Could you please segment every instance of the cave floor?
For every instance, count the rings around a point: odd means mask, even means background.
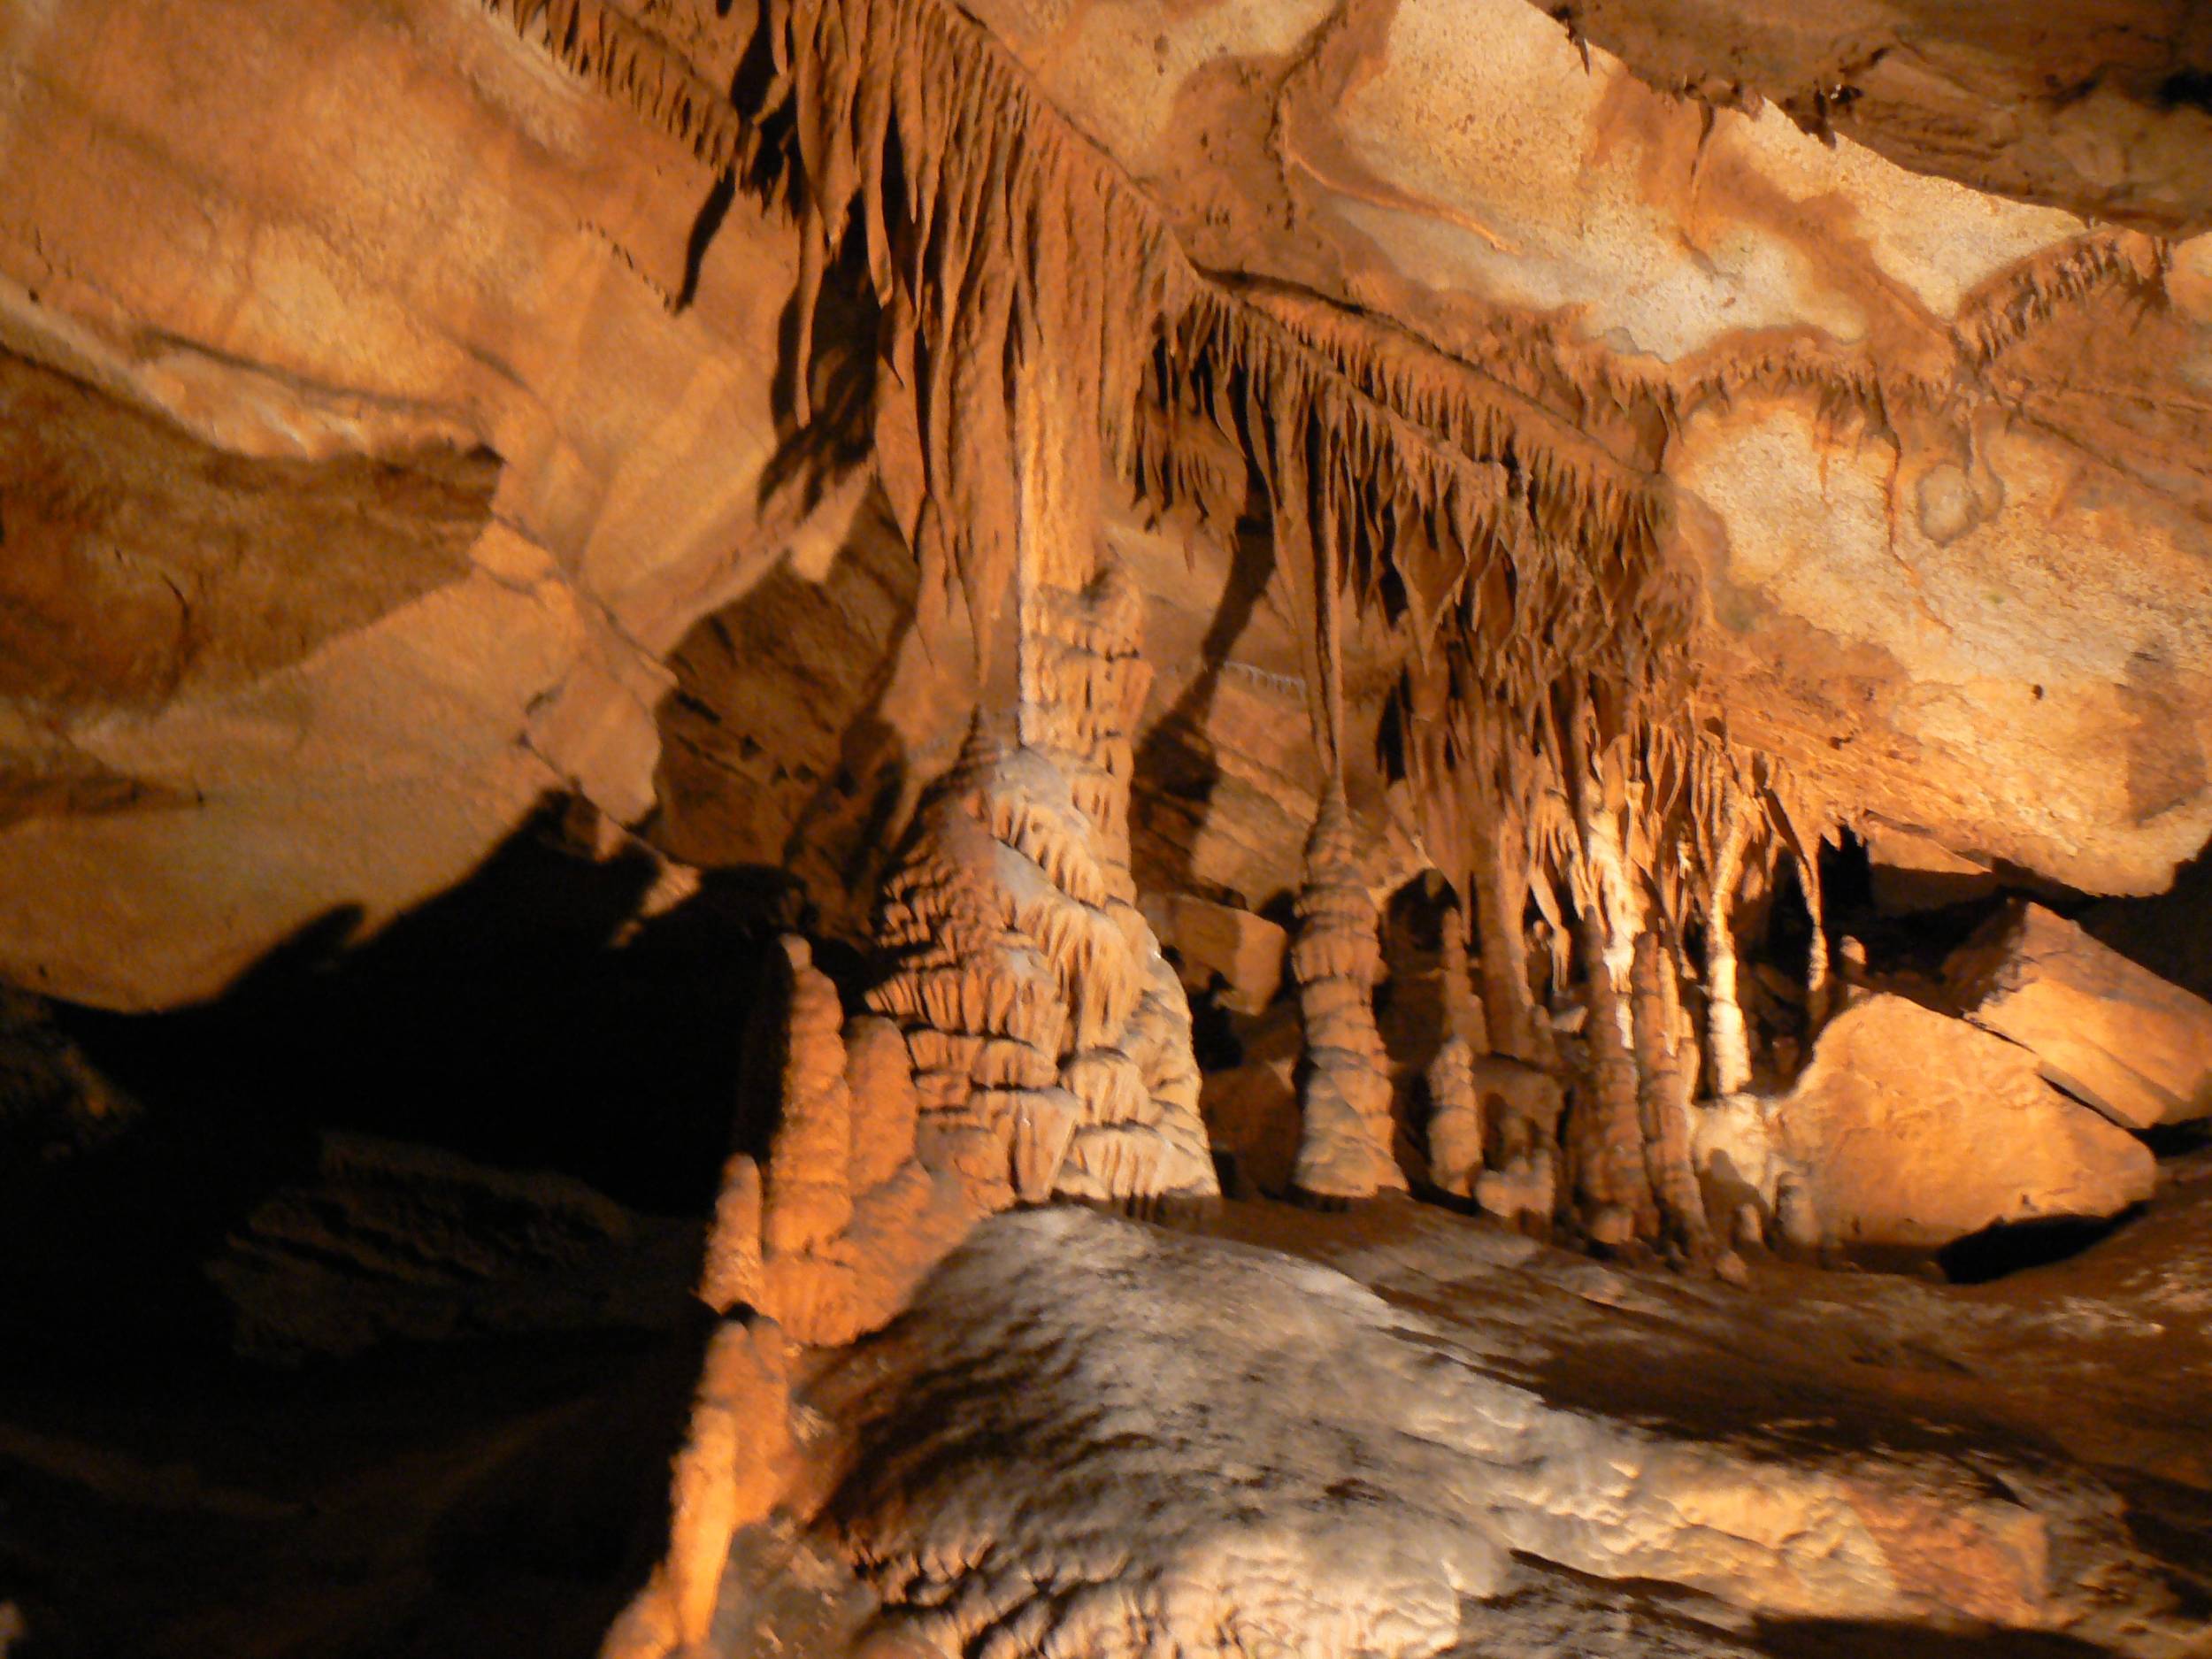
[[[824,1519],[804,1537],[770,1528],[740,1535],[718,1647],[741,1654],[763,1626],[820,1652],[869,1609],[844,1563],[872,1563],[894,1609],[968,1596],[993,1630],[1039,1617],[1002,1584],[932,1583],[916,1563],[989,1539],[1007,1559],[1085,1560],[1133,1514],[1164,1554],[1117,1558],[1178,1584],[1195,1550],[1210,1595],[1236,1600],[1240,1529],[1272,1538],[1325,1597],[1329,1561],[1392,1590],[1398,1617],[1428,1593],[1457,1594],[1458,1634],[1443,1647],[1416,1628],[1410,1651],[1832,1655],[2192,1653],[2212,1606],[2212,1151],[2172,1159],[2147,1211],[2077,1256],[1973,1286],[1755,1259],[1749,1291],[1571,1256],[1438,1207],[1402,1201],[1334,1214],[1240,1201],[1166,1229],[1057,1210],[990,1223],[890,1333],[818,1365],[809,1388]],[[111,1333],[76,1356],[65,1333],[0,1371],[0,1593],[35,1655],[588,1654],[658,1549],[667,1457],[680,1439],[704,1328],[400,1345],[290,1371],[138,1356]],[[1701,1502],[1794,1504],[1823,1482],[1935,1494],[1962,1478],[2041,1518],[2050,1581],[2080,1606],[2039,1633],[1850,1612],[1855,1585],[1777,1592],[1772,1563],[1747,1556],[1740,1584],[1686,1582],[1668,1552],[1680,1489],[1632,1479],[1594,1518],[1551,1496],[1609,1464],[1674,1468],[1686,1455]],[[1205,1459],[1245,1457],[1252,1435],[1263,1450],[1225,1482],[1249,1507],[1223,1517],[1178,1509]],[[1068,1377],[1109,1399],[1127,1372],[1134,1404],[1055,1416]],[[1484,1509],[1483,1539],[1455,1556],[1439,1540],[1455,1505]],[[1809,1586],[1830,1567],[1784,1561]]]

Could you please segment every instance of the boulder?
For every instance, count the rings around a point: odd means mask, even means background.
[[[1877,995],[1847,1010],[1826,1027],[1794,1088],[1766,1114],[1778,1148],[1778,1190],[1761,1194],[1770,1206],[1793,1180],[1830,1243],[1936,1247],[1998,1223],[2110,1216],[2149,1197],[2154,1183],[2154,1156],[2138,1139],[2049,1087],[2028,1051],[1964,1023],[1895,996]]]
[[[1175,894],[1165,902],[1162,943],[1172,946],[1181,961],[1181,978],[1193,993],[1204,991],[1218,975],[1224,986],[1217,997],[1221,1005],[1237,1012],[1256,1016],[1273,1000],[1281,984],[1288,935],[1282,927],[1252,912],[1186,894]]]
[[[1987,864],[1961,856],[1927,836],[1871,823],[1862,831],[1869,858],[1872,899],[1878,912],[1889,916],[1909,914],[1986,897],[2001,889],[2003,877]]]
[[[2139,1129],[2212,1116],[2212,1003],[2163,980],[2040,905],[2016,900],[1956,951],[1946,965],[1946,979],[1967,1019],[2030,1050],[2045,1078],[2123,1125]]]

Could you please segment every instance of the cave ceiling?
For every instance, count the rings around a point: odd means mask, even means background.
[[[208,996],[282,941],[334,916],[369,929],[463,877],[546,795],[574,794],[673,866],[791,869],[831,930],[853,928],[922,785],[953,759],[974,696],[960,612],[915,559],[902,468],[844,421],[886,327],[864,272],[812,269],[809,227],[748,111],[781,109],[761,20],[744,4],[174,4],[93,0],[0,14],[0,342],[12,434],[0,456],[8,665],[0,685],[0,976],[75,1000],[148,1008]],[[2212,833],[2212,142],[2202,27],[2185,8],[2108,0],[2038,29],[1977,27],[1962,5],[1456,3],[975,4],[933,12],[1028,95],[1012,112],[1170,242],[1175,280],[1307,365],[1395,365],[1374,425],[1474,489],[1519,491],[1552,467],[1601,502],[1649,503],[1653,562],[1687,595],[1673,698],[1694,721],[1785,769],[1820,818],[2098,893],[2156,892]],[[1228,427],[1179,409],[1182,488],[1115,486],[1107,534],[1144,591],[1154,675],[1131,810],[1138,879],[1263,903],[1292,886],[1318,791],[1305,626],[1268,578],[1277,553]],[[1433,649],[1387,590],[1345,630],[1346,768],[1379,884],[1436,861],[1432,829],[1385,751],[1392,697]],[[1471,452],[1454,423],[1472,408],[1514,436],[1510,459]],[[794,295],[814,293],[810,352],[795,349]]]

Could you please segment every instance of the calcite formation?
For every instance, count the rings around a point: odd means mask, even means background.
[[[1475,1182],[1482,1172],[1486,1153],[1486,1129],[1484,1102],[1477,1088],[1471,1051],[1466,1038],[1454,1035],[1447,1039],[1430,1064],[1425,1078],[1429,1101],[1426,1136],[1430,1181],[1440,1190],[1461,1198],[1472,1197]]]
[[[2212,35],[2143,0],[2036,21],[1874,0],[1320,0],[1196,8],[1175,0],[305,0],[288,7],[84,0],[0,19],[0,979],[97,1016],[207,1006],[365,947],[559,823],[611,956],[695,922],[726,959],[767,943],[695,1293],[711,1313],[661,1563],[608,1640],[612,1659],[730,1649],[749,1560],[818,1567],[877,1655],[1434,1655],[1590,1644],[1653,1581],[1701,1599],[1665,1639],[1691,1652],[1751,1652],[1772,1619],[2071,1632],[2155,1659],[2182,1652],[2108,1523],[2121,1499],[2020,1466],[1839,1445],[1859,1402],[1802,1440],[1652,1425],[1676,1409],[1650,1353],[1584,1376],[1601,1338],[1513,1369],[1453,1300],[1454,1254],[1482,1257],[1486,1295],[1568,1325],[1601,1305],[1706,1332],[1717,1301],[1860,1248],[1929,1252],[1995,1225],[2117,1216],[2152,1196],[2172,1129],[2212,1114],[2212,1009],[2019,899],[1930,980],[1949,920],[1869,918],[1861,900],[2156,895],[2212,836]],[[669,1232],[558,1184],[326,1139],[323,1165],[230,1217],[216,1275],[272,1351],[603,1318],[607,1262],[665,1255]],[[1082,1210],[1266,1232],[1269,1205],[1222,1204],[1210,1112],[1231,1165],[1342,1239],[1346,1270]],[[0,1104],[12,1142],[73,1151],[99,1091],[57,1038]],[[520,1244],[440,1221],[495,1288],[430,1294],[462,1271],[390,1220],[464,1212],[474,1195],[534,1217]],[[334,1275],[373,1286],[330,1322],[271,1313]],[[1551,1396],[1611,1391],[1632,1366],[1652,1422]],[[1413,1185],[1451,1202],[1315,1215]]]
[[[1517,1340],[1481,1313],[1499,1264],[1440,1240],[1399,1236],[1393,1253],[1430,1312],[1415,1314],[1331,1266],[1222,1240],[1167,1237],[1108,1218],[1058,1211],[997,1219],[974,1236],[924,1294],[920,1317],[825,1379],[817,1400],[854,1427],[850,1473],[824,1509],[824,1525],[884,1600],[879,1652],[1241,1655],[1272,1651],[1432,1655],[1455,1650],[1472,1625],[1499,1652],[1541,1648],[1543,1623],[1522,1598],[1541,1583],[1580,1578],[1624,1617],[1631,1583],[1681,1586],[1694,1630],[1660,1652],[1751,1654],[1724,1635],[1732,1609],[1768,1620],[1898,1625],[1947,1607],[2020,1640],[2086,1621],[2147,1653],[2182,1638],[2187,1615],[2159,1600],[2101,1494],[2006,1452],[2001,1478],[1974,1453],[1901,1443],[1787,1459],[1750,1440],[1696,1438],[1612,1410],[1555,1406],[1497,1375],[1497,1347]],[[1236,1307],[1240,1317],[1196,1331],[1130,1307],[1133,1294],[1149,1310]],[[1568,1637],[1573,1651],[1601,1651],[1601,1625]],[[2052,1569],[2076,1561],[2102,1593]],[[1655,1302],[1644,1316],[1671,1325],[1683,1310]]]
[[[1291,949],[1305,1043],[1299,1081],[1302,1133],[1294,1177],[1299,1190],[1328,1200],[1365,1198],[1407,1185],[1394,1155],[1393,1094],[1371,998],[1381,968],[1376,908],[1363,884],[1356,829],[1340,789],[1332,789],[1325,797],[1308,843],[1306,872],[1298,896],[1298,928]]]

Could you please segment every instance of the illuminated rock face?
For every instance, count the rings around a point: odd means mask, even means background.
[[[2141,1129],[2212,1116],[2212,1004],[2155,977],[2039,905],[2017,901],[1957,952],[1946,965],[1946,980],[1972,1021],[2033,1053],[2047,1079],[2128,1128]]]
[[[8,349],[89,384],[50,425],[54,442],[119,450],[105,398],[147,409],[218,453],[339,471],[286,475],[303,504],[365,457],[434,483],[449,454],[483,448],[474,524],[387,480],[376,520],[433,555],[406,577],[387,558],[372,585],[289,552],[310,528],[248,517],[248,564],[196,591],[137,524],[100,532],[66,504],[11,487],[11,537],[106,534],[126,561],[106,630],[152,629],[135,657],[26,658],[9,686],[0,960],[12,978],[116,1006],[163,1006],[211,992],[308,919],[358,902],[370,926],[457,878],[548,790],[578,787],[619,823],[652,819],[687,863],[767,854],[835,832],[882,851],[919,791],[889,767],[942,770],[964,729],[956,680],[885,610],[847,606],[833,685],[767,651],[728,706],[810,711],[754,728],[727,772],[656,772],[681,677],[720,672],[686,635],[749,597],[796,624],[885,518],[850,451],[794,445],[775,418],[776,321],[802,265],[799,242],[746,192],[702,217],[747,129],[721,103],[749,20],[685,5],[557,7],[563,40],[424,0],[409,31],[377,31],[345,0],[271,16],[248,7],[151,18],[119,4],[12,19],[0,138],[25,188],[0,238]],[[1172,235],[1289,327],[1336,303],[1404,324],[1403,349],[1448,352],[1406,409],[1439,417],[1463,379],[1503,396],[1530,449],[1591,450],[1673,487],[1672,535],[1703,575],[1708,688],[1744,740],[1787,757],[1841,809],[2096,891],[2154,891],[2212,828],[2205,765],[2204,383],[2212,326],[2206,245],[2088,228],[2068,212],[2123,197],[2052,186],[2033,206],[1894,166],[1870,150],[1910,97],[1875,78],[1831,111],[1832,150],[1784,114],[1673,101],[1636,76],[1799,96],[1804,33],[1786,20],[1717,67],[1700,8],[1583,7],[1587,51],[1521,0],[1198,14],[1145,4],[1087,9],[1059,34],[1013,3],[978,12],[1052,103],[1160,204]],[[1219,546],[1131,526],[1124,535],[1156,641],[1157,689],[1130,737],[1203,767],[1210,810],[1134,778],[1141,882],[1164,856],[1252,899],[1294,885],[1317,787],[1298,747],[1300,649]],[[861,318],[816,308],[821,406],[867,396],[828,360],[870,338]],[[370,164],[354,138],[391,115],[362,88],[406,83],[413,144]],[[245,611],[254,568],[288,572],[286,647]],[[1390,649],[1349,639],[1353,709],[1388,680]],[[2129,167],[2164,168],[2162,143],[2108,127]],[[2139,219],[2190,227],[2194,210],[2141,187]],[[2027,139],[1979,151],[1967,182],[1997,180]],[[631,70],[561,69],[602,36]],[[188,611],[190,672],[158,661]],[[1439,100],[1484,119],[1439,127]],[[2184,98],[2157,122],[2207,119]]]
[[[2147,1130],[2203,1117],[2212,1014],[2033,909],[1929,979],[1871,991],[1824,874],[1845,833],[1923,875],[2152,895],[2212,835],[2212,68],[2193,23],[1952,37],[1955,8],[1652,0],[1427,0],[1043,6],[1028,0],[306,0],[284,7],[82,0],[0,20],[0,984],[111,1011],[179,1010],[304,951],[361,941],[461,885],[550,798],[597,868],[634,870],[608,948],[677,911],[766,964],[695,1293],[713,1310],[661,1564],[610,1640],[621,1656],[733,1650],[733,1566],[771,1534],[879,1613],[865,1653],[1418,1655],[1599,1642],[1645,1578],[1712,1599],[1684,1652],[1749,1653],[1753,1617],[2098,1629],[2148,1659],[2180,1651],[2097,1517],[2118,1497],[1834,1443],[1750,1448],[1709,1419],[1666,1432],[1589,1403],[1588,1340],[1534,1390],[1441,1291],[1468,1252],[1527,1274],[1532,1322],[1688,1307],[1668,1342],[1750,1343],[1709,1298],[1843,1245],[1933,1248],[1997,1222],[2113,1216],[2154,1193]],[[385,1225],[384,1165],[426,1190],[445,1166],[383,1153],[272,1199],[233,1245],[246,1299]],[[1271,1195],[1385,1201],[1340,1221],[1346,1270],[1086,1215],[1067,1202],[1233,1232],[1275,1211],[1220,1205],[1200,1056]],[[1431,1048],[1394,1053],[1379,900],[1453,889]],[[627,1224],[562,1189],[470,1178],[606,1234]],[[532,1319],[603,1314],[526,1249]],[[1605,1268],[1485,1227],[1465,1210],[1605,1256]],[[1640,1350],[1599,1378],[1662,1387]]]
[[[1739,1097],[1701,1123],[1700,1156],[1709,1188],[1735,1202],[1752,1198],[1784,1224],[1793,1205],[1803,1207],[1806,1245],[1940,1246],[1995,1224],[2110,1216],[2150,1197],[2156,1179],[2152,1156],[2141,1141],[2042,1080],[2033,1054],[1985,1032],[1893,996],[1875,996],[1839,1015],[1823,1035],[1809,1066],[1788,1094],[1769,1102]]]
[[[1563,1316],[1575,1295],[1632,1294],[1624,1284],[1554,1282],[1522,1241],[1409,1228],[1379,1248],[1343,1246],[1342,1264],[1401,1292],[1425,1285],[1417,1315],[1331,1265],[1209,1238],[1178,1238],[1078,1211],[1052,1211],[988,1223],[924,1292],[914,1318],[825,1378],[815,1403],[853,1426],[851,1471],[824,1512],[829,1532],[885,1600],[881,1652],[1245,1655],[1263,1651],[1437,1655],[1474,1638],[1493,1652],[1537,1651],[1575,1575],[1592,1603],[1566,1622],[1577,1651],[1616,1651],[1603,1633],[1640,1583],[1679,1586],[1662,1651],[1723,1656],[1764,1652],[1721,1609],[1763,1618],[1915,1623],[1938,1605],[2016,1632],[2081,1624],[2091,1598],[2051,1569],[2061,1556],[2101,1562],[2122,1601],[2157,1593],[2133,1579],[2126,1543],[2086,1477],[2051,1474],[1997,1486],[1953,1453],[1865,1447],[1801,1460],[1723,1435],[1703,1439],[1629,1403],[1559,1405],[1500,1376],[1502,1356],[1527,1358],[1531,1337],[1486,1304],[1494,1289]],[[1644,1319],[1679,1334],[1710,1314],[1654,1296],[1637,1304]],[[1240,1317],[1187,1327],[1172,1316],[1226,1306]],[[1700,1348],[1686,1367],[1740,1365],[1724,1348]],[[1806,1378],[1799,1409],[1824,1412],[1822,1384]],[[2156,1644],[2181,1627],[2153,1614],[2142,1639]]]

